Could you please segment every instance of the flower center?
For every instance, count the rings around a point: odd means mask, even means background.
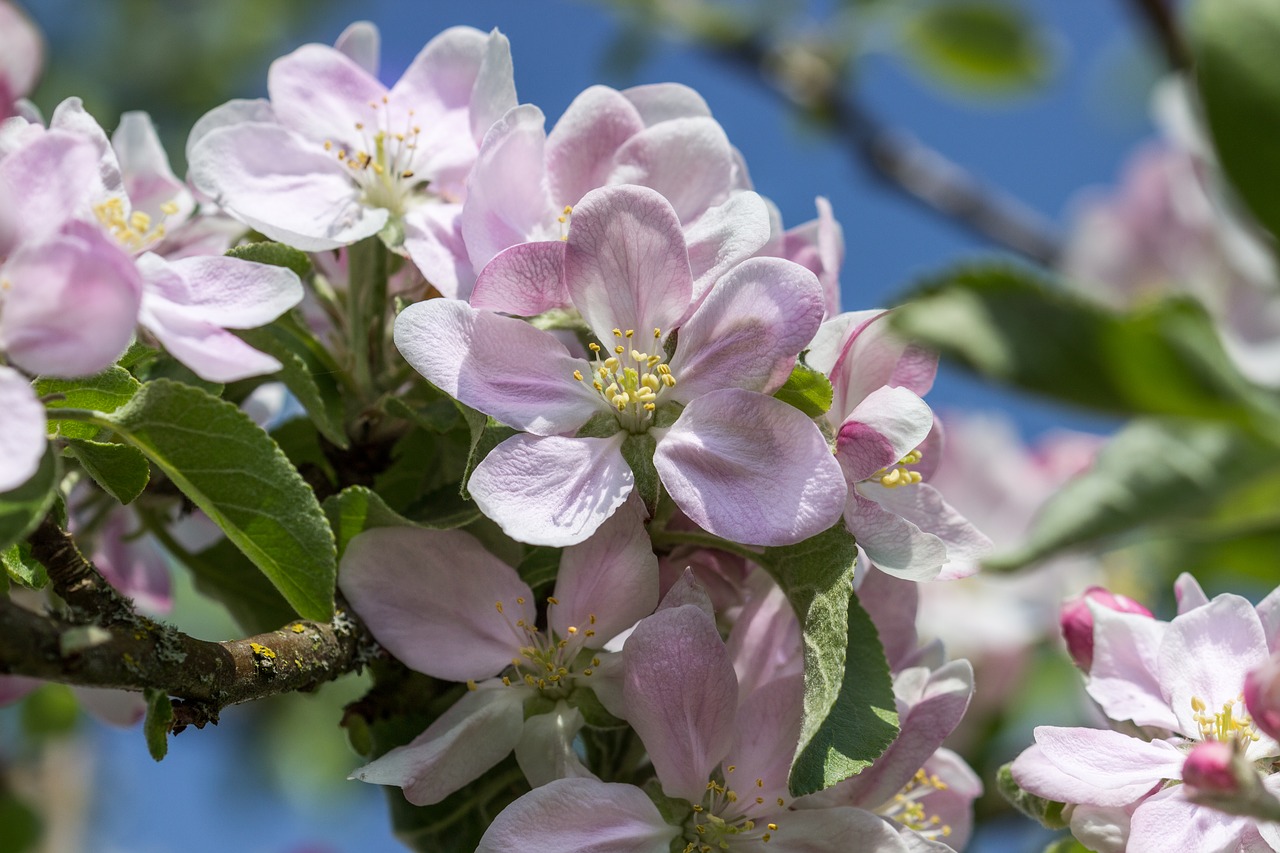
[[[684,837],[688,842],[682,853],[711,853],[754,841],[769,842],[779,825],[773,821],[762,825],[747,816],[741,796],[729,786],[729,780],[735,771],[735,765],[728,765],[725,769],[726,782],[722,784],[714,779],[709,781],[702,802],[693,806],[691,815],[685,825]],[[765,800],[761,795],[745,801],[763,806]],[[780,797],[775,802],[780,811],[786,808],[786,801]],[[756,779],[753,784],[756,790],[763,789],[763,779]]]
[[[620,424],[631,433],[644,432],[652,423],[660,395],[664,390],[675,386],[678,382],[661,355],[653,355],[630,347],[634,337],[634,330],[613,329],[615,342],[612,355],[604,356],[603,346],[595,343],[590,344],[594,365],[591,377],[592,388],[616,411]],[[653,331],[654,343],[658,344],[662,336],[661,330],[656,327]],[[579,371],[574,371],[575,381],[586,382],[587,378]]]
[[[949,786],[936,775],[930,775],[922,767],[909,782],[885,805],[877,809],[877,813],[906,827],[929,839],[951,836],[952,830],[950,826],[942,823],[937,815],[929,815],[920,800],[934,792],[946,790]]]
[[[362,203],[369,207],[386,209],[396,216],[404,215],[407,199],[417,184],[412,166],[422,128],[414,123],[414,110],[408,110],[403,128],[392,129],[388,98],[385,94],[380,102],[372,101],[368,105],[373,110],[378,127],[372,130],[362,121],[353,125],[363,140],[357,148],[327,140],[323,143],[326,151],[335,152],[337,159],[347,167],[353,179],[362,191]]]
[[[1199,697],[1192,697],[1191,704],[1194,713],[1193,717],[1199,728],[1200,739],[1205,741],[1236,742],[1245,747],[1251,742],[1258,741],[1260,736],[1254,728],[1252,719],[1243,708],[1243,695],[1223,705],[1220,712],[1209,714],[1207,703]]]
[[[918,472],[907,469],[909,466],[919,463],[922,458],[922,453],[918,448],[910,452],[894,465],[881,469],[868,478],[867,482],[876,482],[887,488],[896,488],[902,486],[913,485],[922,482],[923,476]]]
[[[506,687],[521,682],[555,699],[565,696],[573,689],[575,677],[589,678],[600,664],[600,659],[590,654],[581,654],[596,636],[594,614],[588,615],[588,623],[583,626],[569,626],[565,638],[558,637],[551,631],[540,630],[526,609],[526,600],[520,596],[515,602],[520,612],[514,622],[508,615],[507,622],[515,634],[519,645],[519,656],[512,658],[510,667],[503,675],[501,680]],[[499,601],[494,604],[499,613],[507,615],[503,602]],[[547,597],[548,609],[560,603],[553,597]]]
[[[172,201],[168,201],[161,205],[162,218],[156,223],[151,216],[141,210],[135,210],[126,215],[124,200],[118,196],[93,206],[93,211],[99,222],[115,240],[131,253],[138,254],[160,242],[166,234],[164,218],[178,212],[178,206]]]

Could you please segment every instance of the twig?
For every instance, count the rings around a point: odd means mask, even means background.
[[[1150,33],[1164,55],[1171,69],[1183,71],[1189,69],[1192,63],[1191,54],[1181,33],[1173,11],[1166,0],[1132,0],[1131,5],[1135,13],[1145,22]]]

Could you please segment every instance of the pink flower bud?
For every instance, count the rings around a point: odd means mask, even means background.
[[[1205,741],[1195,745],[1187,756],[1183,766],[1182,776],[1183,782],[1202,793],[1232,795],[1241,791],[1243,787],[1237,775],[1233,745],[1229,743],[1217,741]]]
[[[1274,738],[1280,739],[1280,653],[1276,653],[1266,662],[1246,675],[1244,686],[1244,700],[1249,713],[1252,717],[1256,728]]]
[[[1089,588],[1080,596],[1065,603],[1062,608],[1060,619],[1061,629],[1071,657],[1079,668],[1087,673],[1092,665],[1094,645],[1093,632],[1093,616],[1087,602],[1091,601],[1097,604],[1122,613],[1132,613],[1152,617],[1152,613],[1142,605],[1125,596],[1111,592],[1102,587],[1094,586]]]

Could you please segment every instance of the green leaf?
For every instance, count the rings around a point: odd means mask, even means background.
[[[1004,262],[960,266],[943,274],[895,312],[894,325],[903,334],[939,350],[981,375],[1066,402],[1120,415],[1172,415],[1227,421],[1264,433],[1273,433],[1280,418],[1280,408],[1272,396],[1243,379],[1223,350],[1210,320],[1201,307],[1188,300],[1169,300],[1129,314],[1117,314],[1058,289],[1030,270]]]
[[[1088,848],[1072,837],[1069,836],[1050,843],[1042,853],[1093,853],[1095,852]]]
[[[56,488],[61,476],[61,464],[51,444],[46,450],[33,477],[23,484],[7,492],[0,492],[0,549],[5,549],[24,538],[37,527],[54,502],[57,493]]]
[[[50,411],[49,429],[51,434],[59,434],[67,438],[93,439],[99,431],[98,427],[87,422],[58,419],[52,410],[63,408],[83,409],[104,412],[113,412],[129,401],[141,386],[139,382],[124,368],[115,366],[93,376],[76,379],[39,378],[34,384],[37,395],[44,397],[50,395],[61,395],[62,399],[50,400],[45,405]]]
[[[0,552],[0,561],[5,569],[5,577],[25,587],[38,590],[44,588],[49,581],[46,569],[32,555],[29,545],[25,542],[19,542]]]
[[[39,814],[23,802],[12,795],[6,790],[0,790],[0,825],[4,830],[0,835],[0,853],[28,853],[37,849],[43,830]]]
[[[411,527],[420,526],[390,509],[376,492],[361,486],[352,486],[324,501],[324,509],[336,538],[339,557],[343,553],[352,538],[368,529],[384,527]]]
[[[224,538],[212,546],[194,554],[182,553],[182,561],[190,571],[195,588],[201,593],[224,605],[231,616],[242,629],[251,635],[276,629],[293,619],[294,612],[275,587],[233,543]],[[171,551],[177,551],[166,542]]]
[[[160,762],[167,754],[167,737],[173,718],[173,709],[171,700],[164,691],[149,688],[143,691],[147,706],[143,729],[149,753],[155,761]]]
[[[23,732],[32,739],[62,738],[72,733],[80,720],[80,705],[75,695],[67,685],[49,683],[40,687],[24,699],[21,711]]]
[[[841,524],[796,545],[766,549],[759,561],[781,585],[801,621],[804,655],[804,702],[800,741],[789,779],[789,790],[795,797],[824,789],[864,770],[891,744],[899,728],[889,668],[874,625],[852,592],[852,580],[857,553],[855,540]]]
[[[412,406],[400,397],[389,397],[382,403],[388,414],[408,420],[428,432],[442,434],[464,426],[465,422],[456,404],[449,397],[437,399],[418,407]]]
[[[457,401],[456,405],[466,421],[471,431],[471,441],[465,470],[461,483],[461,493],[464,498],[471,499],[466,486],[474,469],[494,447],[511,436],[516,435],[517,431],[480,412]]]
[[[1222,167],[1253,213],[1273,234],[1280,235],[1280,159],[1271,153],[1280,134],[1280,76],[1276,72],[1275,61],[1280,52],[1280,5],[1272,0],[1198,0],[1192,7],[1190,32],[1195,62],[1195,75],[1208,123]]]
[[[1052,45],[1033,20],[1021,9],[1009,3],[992,0],[947,0],[924,6],[906,19],[903,31],[903,44],[907,54],[941,82],[965,89],[1007,91],[1028,89],[1046,82],[1052,67]]]
[[[540,587],[550,587],[557,577],[563,549],[544,546],[533,546],[528,549],[523,559],[516,568],[520,578],[537,594]]]
[[[1017,551],[986,562],[988,568],[1003,570],[1017,568],[1070,547],[1127,532],[1148,524],[1201,517],[1217,500],[1232,494],[1260,473],[1280,466],[1280,449],[1249,438],[1246,434],[1222,424],[1186,421],[1138,420],[1130,423],[1105,446],[1093,467],[1058,490],[1038,514],[1031,532]]]
[[[1066,804],[1047,800],[1029,793],[1022,789],[1013,778],[1010,764],[1005,764],[999,768],[997,775],[997,787],[1002,796],[1021,813],[1040,823],[1048,829],[1063,829],[1068,825],[1062,814]]]
[[[145,457],[137,448],[122,444],[73,439],[68,442],[65,454],[77,460],[98,485],[122,504],[129,504],[142,493],[149,481],[150,469]]]
[[[803,363],[797,363],[785,384],[774,393],[774,397],[798,409],[812,418],[820,417],[830,409],[833,401],[833,388],[826,376]]]
[[[300,324],[292,314],[287,313],[268,325],[260,328],[238,331],[237,335],[248,344],[278,359],[283,366],[275,376],[293,393],[319,431],[331,442],[341,448],[347,448],[349,443],[344,426],[344,405],[337,379],[339,368],[310,331]]]
[[[159,379],[144,386],[126,406],[100,420],[156,463],[190,500],[205,512],[268,578],[302,617],[323,622],[332,617],[336,559],[333,537],[315,496],[275,443],[239,409],[194,387]]]
[[[650,517],[655,516],[662,489],[662,485],[653,460],[657,442],[652,433],[646,432],[641,434],[629,434],[624,438],[621,449],[622,455],[633,473],[635,491],[645,505]]]
[[[226,251],[225,255],[232,258],[286,268],[292,271],[301,278],[305,278],[312,270],[311,262],[306,253],[278,242],[262,241],[236,246]]]

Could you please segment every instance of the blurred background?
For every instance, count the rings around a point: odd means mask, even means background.
[[[945,264],[1011,250],[955,216],[942,214],[878,174],[831,111],[830,93],[856,108],[856,132],[924,157],[928,172],[983,187],[1029,236],[1021,255],[1051,252],[1069,231],[1087,188],[1114,185],[1135,148],[1153,134],[1148,98],[1168,65],[1137,13],[1138,0],[829,0],[825,2],[648,0],[489,0],[479,3],[368,0],[358,5],[324,0],[27,0],[21,3],[48,38],[47,70],[32,98],[47,116],[61,99],[76,94],[107,129],[127,110],[145,110],[154,117],[180,175],[186,131],[204,112],[230,98],[262,96],[270,61],[308,41],[331,43],[356,14],[380,26],[383,81],[393,82],[432,35],[456,23],[502,30],[511,40],[519,100],[540,105],[551,125],[578,92],[593,85],[678,81],[698,89],[745,158],[757,190],[776,202],[788,227],[814,218],[816,196],[828,197],[844,230],[847,253],[841,279],[845,309],[884,306]],[[342,706],[362,694],[362,679],[351,677],[308,696],[292,695],[226,711],[217,728],[182,733],[160,765],[150,761],[139,729],[113,729],[82,713],[70,689],[49,685],[0,715],[0,851],[237,851],[280,853],[398,850],[380,789],[343,780],[357,762],[338,726]],[[1046,839],[1039,827],[1004,811],[989,775],[1030,741],[1030,723],[1063,723],[1082,718],[1071,664],[1045,636],[1056,629],[1050,608],[1020,659],[1010,686],[978,681],[979,702],[993,705],[964,733],[966,753],[988,783],[982,826],[970,849],[982,853],[1042,849]],[[1060,427],[1107,434],[1116,422],[996,390],[944,365],[929,402],[946,417],[976,410],[1000,410],[1013,420],[993,422],[985,432],[1005,436],[1011,460],[1023,441],[1050,440]],[[178,579],[174,622],[194,636],[222,640],[239,633],[227,617]]]

